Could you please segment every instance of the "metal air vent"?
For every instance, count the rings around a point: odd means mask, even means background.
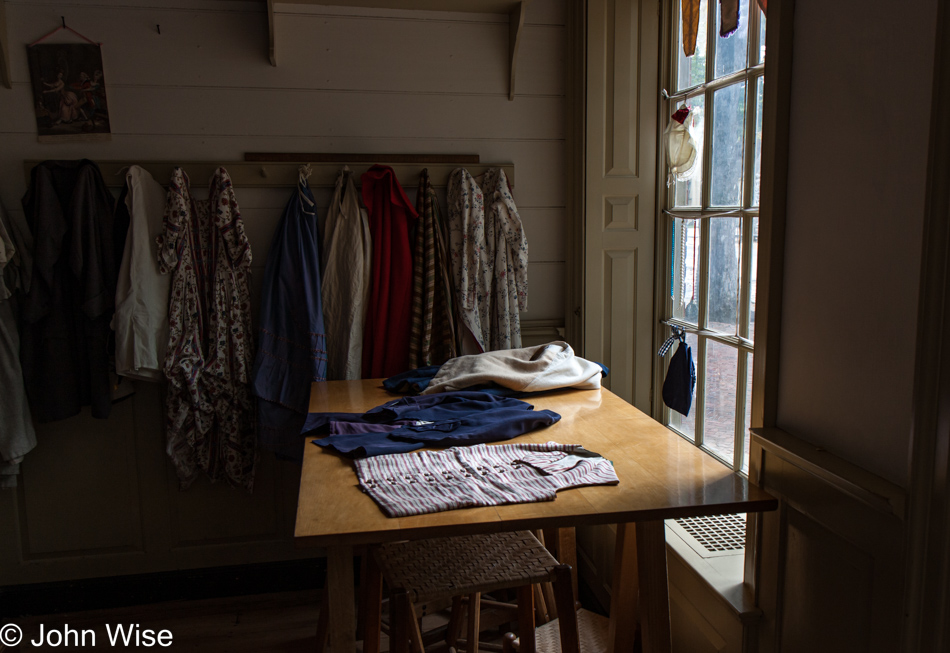
[[[732,514],[670,520],[666,522],[701,556],[705,558],[729,555],[740,555],[744,553],[746,522],[746,514]]]

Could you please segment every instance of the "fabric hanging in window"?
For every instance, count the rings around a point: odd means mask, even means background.
[[[702,0],[681,0],[681,11],[683,30],[682,36],[684,53],[687,57],[692,56],[695,52],[698,30],[700,6]]]
[[[739,26],[739,0],[720,0],[720,37],[727,37],[737,31]]]

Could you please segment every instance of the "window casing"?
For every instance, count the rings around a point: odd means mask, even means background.
[[[664,103],[663,130],[673,112],[684,104],[691,108],[692,131],[699,153],[691,176],[665,187],[658,232],[663,274],[658,275],[661,321],[685,328],[696,366],[698,384],[688,418],[659,404],[660,421],[739,472],[747,472],[748,462],[755,307],[756,268],[764,70],[765,19],[754,0],[740,0],[740,29],[726,39],[718,37],[719,2],[703,0],[695,55],[688,58],[683,54],[680,2],[674,4],[667,80],[669,101]],[[661,327],[658,340],[664,340],[671,330]],[[663,377],[674,348],[662,363]]]

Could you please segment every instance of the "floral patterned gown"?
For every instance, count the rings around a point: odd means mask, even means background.
[[[224,477],[230,484],[251,490],[256,462],[254,406],[248,384],[253,358],[249,288],[252,255],[228,173],[219,167],[212,176],[208,201],[197,201],[191,196],[189,179],[181,168],[175,168],[168,190],[163,233],[157,240],[161,272],[172,275],[169,305],[169,341],[163,369],[168,382],[165,404],[166,414],[167,451],[176,468],[183,489],[189,486],[203,470],[214,481]]]
[[[450,249],[453,275],[461,324],[472,334],[482,351],[521,348],[520,312],[527,310],[527,294],[528,244],[517,209],[510,192],[506,175],[501,168],[489,168],[482,177],[476,178],[460,167],[451,174],[448,186]]]

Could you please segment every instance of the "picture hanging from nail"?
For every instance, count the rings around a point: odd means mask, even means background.
[[[100,44],[35,44],[27,47],[39,142],[111,140],[111,130]]]

